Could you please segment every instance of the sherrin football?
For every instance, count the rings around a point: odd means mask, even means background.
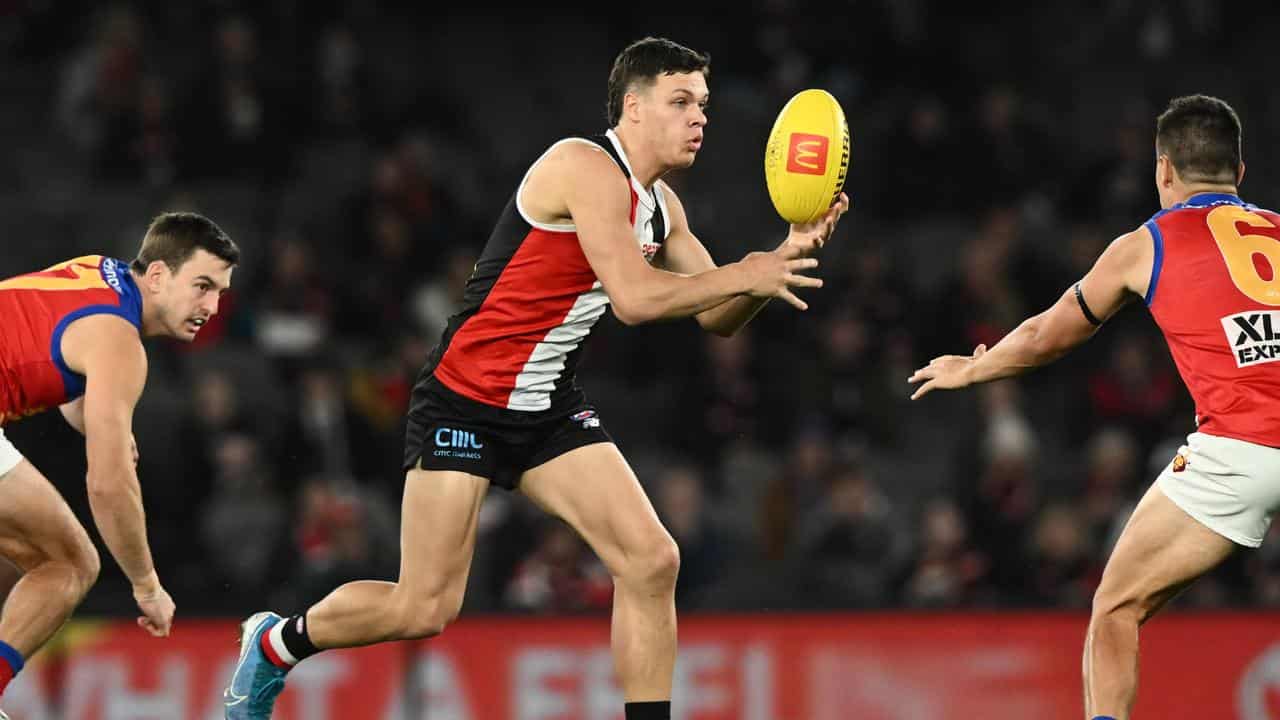
[[[765,177],[771,201],[783,219],[794,224],[808,223],[822,216],[838,198],[845,181],[849,161],[850,137],[844,113],[837,100],[824,89],[807,89],[793,96],[781,110],[769,135],[765,155]]]

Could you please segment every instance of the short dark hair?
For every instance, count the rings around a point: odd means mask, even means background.
[[[174,273],[191,258],[197,249],[202,249],[234,266],[239,262],[240,250],[227,234],[212,221],[200,214],[189,212],[169,212],[157,216],[150,225],[145,235],[137,257],[131,264],[131,269],[140,274],[145,273],[148,266],[155,261],[163,261]]]
[[[637,86],[646,87],[652,85],[660,74],[669,74],[700,72],[709,77],[710,71],[710,54],[700,53],[665,38],[646,37],[629,45],[616,57],[611,69],[608,82],[607,119],[610,127],[616,126],[621,119],[623,99],[627,92]]]
[[[1229,104],[1219,98],[1203,95],[1190,95],[1173,99],[1166,110],[1158,117],[1156,136],[1157,152],[1168,156],[1181,177],[1186,181],[1227,183],[1235,184],[1242,155],[1241,148],[1242,127],[1239,117]]]

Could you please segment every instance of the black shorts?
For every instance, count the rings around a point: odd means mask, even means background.
[[[579,447],[600,442],[612,442],[593,406],[589,405],[580,392],[547,411],[533,412],[510,410],[481,403],[455,393],[431,375],[420,380],[414,389],[407,420],[404,470],[420,467],[425,470],[455,470],[486,478],[496,485],[509,490],[516,488],[524,472]]]

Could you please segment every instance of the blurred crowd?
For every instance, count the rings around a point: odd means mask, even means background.
[[[166,3],[0,3],[0,233],[0,275],[16,274],[92,251],[131,258],[149,219],[160,210],[196,209],[225,227],[245,253],[221,312],[192,346],[153,343],[151,380],[135,421],[151,537],[161,576],[186,614],[237,614],[266,607],[293,612],[350,578],[394,578],[398,569],[403,416],[414,378],[452,311],[493,222],[529,163],[559,136],[602,131],[606,73],[616,51],[645,34],[661,34],[712,54],[710,126],[698,164],[671,177],[698,234],[721,263],[776,245],[787,231],[767,201],[760,162],[772,117],[794,91],[823,86],[839,97],[852,125],[851,210],[822,259],[826,288],[806,294],[808,313],[775,303],[735,338],[705,336],[689,321],[628,329],[606,316],[586,350],[581,381],[681,548],[680,607],[701,610],[892,608],[1087,607],[1112,544],[1137,500],[1193,427],[1193,408],[1159,335],[1139,302],[1111,321],[1087,347],[1025,378],[911,402],[907,376],[933,356],[990,344],[1059,297],[1113,238],[1158,210],[1152,179],[1154,118],[1173,95],[1205,91],[1233,102],[1245,124],[1246,200],[1274,207],[1279,106],[1265,79],[1278,13],[1261,11],[1248,21],[1213,0],[1099,0],[1058,4],[755,0],[732,25],[665,13],[586,17],[566,11],[418,11],[387,2]],[[611,578],[576,534],[514,493],[493,490],[484,505],[466,612],[602,612],[610,605]],[[1191,607],[1280,606],[1280,542],[1240,554],[1176,602]],[[89,524],[80,441],[54,412],[5,429]],[[108,568],[87,602],[90,612],[128,612],[128,586]]]

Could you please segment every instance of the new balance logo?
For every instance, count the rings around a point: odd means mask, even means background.
[[[826,173],[829,139],[825,136],[801,133],[793,133],[790,138],[787,165],[787,170],[793,173],[822,175]]]
[[[485,446],[476,439],[475,433],[448,428],[438,428],[434,437],[436,447],[463,449],[481,449]]]
[[[1243,367],[1280,360],[1280,311],[1259,311],[1234,314],[1221,319],[1227,339],[1238,367]]]
[[[123,294],[118,267],[120,263],[113,259],[107,259],[101,264],[101,269],[104,280],[118,293]]]

